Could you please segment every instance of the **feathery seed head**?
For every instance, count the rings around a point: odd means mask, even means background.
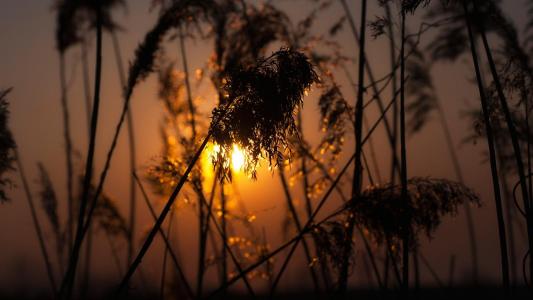
[[[224,88],[227,97],[222,105],[213,110],[213,120],[211,126],[214,142],[220,146],[221,150],[213,160],[214,164],[228,171],[223,162],[228,161],[233,145],[237,144],[246,154],[244,169],[254,177],[259,158],[265,154],[271,165],[280,165],[283,160],[283,152],[289,149],[289,137],[298,133],[294,117],[295,109],[303,103],[302,98],[306,89],[310,88],[312,84],[318,82],[318,77],[304,54],[287,49],[281,49],[268,58],[260,60],[256,66],[231,71],[226,81]]]

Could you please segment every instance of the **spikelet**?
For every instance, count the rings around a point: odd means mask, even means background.
[[[128,238],[129,234],[129,230],[125,219],[120,212],[114,201],[108,196],[103,193],[98,200],[97,206],[94,211],[94,217],[100,227],[110,235],[110,236]]]
[[[435,179],[414,177],[408,180],[408,201],[403,201],[401,195],[401,185],[374,186],[364,190],[360,198],[352,200],[348,205],[348,209],[355,217],[359,225],[368,230],[375,240],[379,243],[388,242],[399,245],[405,230],[409,230],[413,238],[411,247],[415,245],[419,234],[424,233],[430,238],[439,225],[443,216],[456,214],[459,206],[464,203],[480,205],[480,199],[472,190],[462,184],[444,179]]]
[[[60,237],[60,227],[59,218],[57,212],[57,208],[58,204],[56,194],[48,173],[43,164],[38,162],[38,167],[40,175],[40,181],[41,189],[39,193],[41,200],[43,208],[56,236],[56,237]]]
[[[5,177],[5,174],[9,171],[14,170],[13,163],[16,160],[14,150],[15,152],[16,145],[11,132],[8,126],[9,113],[6,95],[12,90],[10,88],[5,90],[0,90],[0,203],[7,201],[9,201],[9,199],[5,192],[4,188],[11,185],[10,179]]]
[[[236,69],[229,74],[224,89],[227,97],[225,101],[230,106],[222,105],[213,110],[213,121],[211,125],[213,141],[220,146],[221,150],[213,159],[214,164],[227,171],[230,168],[223,163],[229,160],[229,154],[235,143],[246,153],[244,170],[255,178],[259,158],[264,155],[269,161],[271,167],[281,165],[284,160],[283,152],[289,149],[289,137],[297,133],[294,115],[295,109],[303,104],[302,98],[305,90],[310,88],[313,83],[318,82],[318,77],[304,54],[287,49],[281,49],[268,58],[260,60],[256,66],[244,69]]]
[[[181,0],[175,2],[166,10],[161,14],[156,24],[146,35],[143,42],[137,48],[135,52],[135,59],[130,65],[128,80],[125,90],[125,97],[129,98],[137,82],[144,79],[153,71],[156,54],[160,48],[164,36],[170,29],[178,26],[183,22],[189,19],[195,19],[200,17],[200,13],[206,10],[212,4],[211,0]]]

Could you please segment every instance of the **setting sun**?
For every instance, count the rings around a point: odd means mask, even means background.
[[[243,168],[245,161],[245,155],[238,145],[234,144],[233,147],[231,158],[231,162],[232,170],[236,172],[241,170]]]
[[[230,166],[233,172],[238,172],[242,170],[244,166],[246,160],[244,151],[236,144],[233,144],[233,148],[227,157],[230,158],[224,162],[224,166]],[[206,160],[206,166],[209,165],[209,169],[213,159],[221,150],[220,145],[214,144],[207,148],[207,154],[208,160]]]

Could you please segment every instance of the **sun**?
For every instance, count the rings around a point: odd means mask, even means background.
[[[244,153],[237,144],[233,144],[233,147],[231,157],[231,164],[232,170],[236,172],[241,171],[245,163],[245,155]]]
[[[232,148],[226,157],[228,158],[224,163],[225,166],[231,168],[232,172],[238,173],[243,170],[246,162],[246,156],[245,151],[241,149],[239,145],[234,143]],[[203,170],[209,177],[213,175],[212,162],[215,157],[222,151],[220,145],[216,144],[209,144],[206,150],[206,154],[202,160],[202,166]]]

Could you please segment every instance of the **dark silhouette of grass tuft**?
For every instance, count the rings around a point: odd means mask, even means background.
[[[11,132],[8,126],[9,114],[7,96],[11,90],[11,88],[4,90],[0,90],[0,203],[5,202],[10,200],[5,191],[5,188],[12,185],[10,179],[5,177],[6,173],[14,169],[13,164],[16,159],[14,152],[16,145]]]
[[[281,49],[268,58],[259,61],[255,67],[232,70],[228,77],[224,88],[229,106],[218,107],[213,110],[213,119],[221,121],[212,123],[213,141],[222,148],[214,158],[214,163],[227,171],[222,173],[228,174],[229,168],[227,164],[229,154],[233,148],[233,144],[238,144],[247,154],[244,169],[255,177],[255,170],[260,157],[264,154],[269,161],[271,166],[281,166],[284,159],[284,151],[289,150],[289,136],[298,133],[294,117],[296,108],[303,104],[302,98],[305,90],[318,81],[318,77],[309,61],[303,54],[287,49]]]

